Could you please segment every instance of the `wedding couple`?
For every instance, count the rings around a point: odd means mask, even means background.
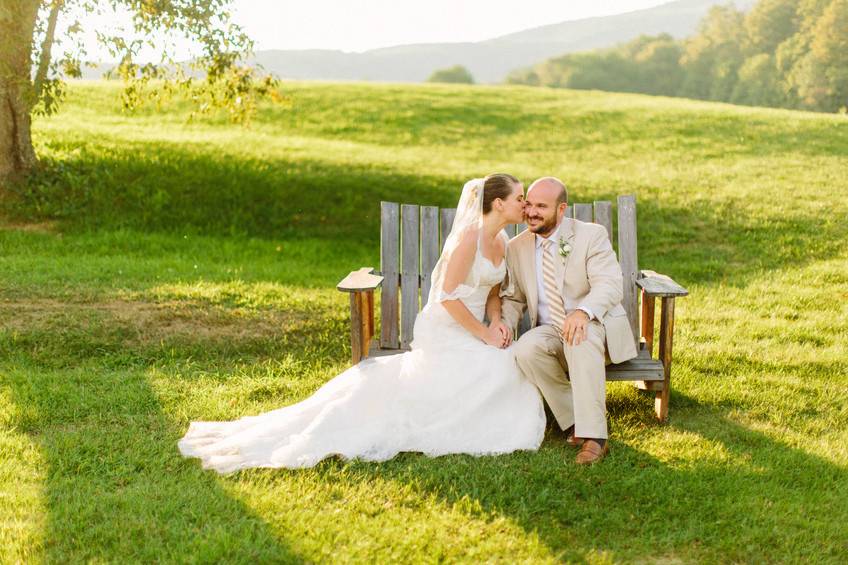
[[[622,304],[622,274],[604,227],[564,217],[568,193],[562,182],[550,176],[531,183],[525,198],[522,184],[512,175],[494,174],[464,184],[453,226],[433,273],[429,301],[416,319],[411,352],[365,360],[332,379],[304,402],[230,422],[193,422],[178,446],[184,456],[201,458],[204,467],[223,473],[254,467],[304,468],[333,455],[382,462],[402,452],[421,452],[429,456],[457,453],[492,455],[539,448],[546,425],[543,397],[572,444],[581,446],[575,461],[584,465],[600,460],[608,452],[605,398],[605,362],[620,362],[636,356],[636,349]],[[526,307],[532,327],[513,344],[512,335]],[[530,228],[509,241],[503,227],[524,221]]]

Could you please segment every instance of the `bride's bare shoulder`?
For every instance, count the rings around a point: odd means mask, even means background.
[[[460,248],[476,248],[479,240],[480,230],[477,226],[466,228],[460,236],[457,245]]]

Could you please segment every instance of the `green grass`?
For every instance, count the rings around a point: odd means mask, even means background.
[[[115,86],[76,83],[60,115],[35,121],[35,141],[45,169],[2,202],[5,219],[0,234],[0,562],[269,561],[728,562],[842,562],[848,552],[848,290],[848,119],[842,116],[747,108],[663,98],[524,88],[297,83],[286,85],[289,107],[264,107],[249,130],[218,121],[187,123],[188,108],[181,103],[129,117],[119,112]],[[329,461],[307,471],[256,470],[222,478],[179,456],[175,444],[192,419],[229,419],[296,402],[344,368],[348,354],[346,298],[333,287],[350,269],[377,264],[380,199],[452,206],[465,179],[500,169],[528,181],[550,173],[565,179],[576,202],[638,194],[640,266],[673,275],[692,295],[678,302],[670,423],[661,427],[652,423],[652,400],[624,384],[609,386],[612,455],[593,469],[578,468],[559,433],[549,430],[540,452],[488,458],[403,456],[383,464]]]

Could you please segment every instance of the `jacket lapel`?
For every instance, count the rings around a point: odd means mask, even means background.
[[[554,262],[556,271],[556,278],[559,289],[564,289],[564,280],[571,254],[564,258],[560,254],[560,247],[563,242],[568,243],[573,250],[574,244],[573,240],[574,236],[573,221],[568,218],[563,218],[556,241],[554,242],[555,246],[556,261]]]
[[[531,307],[534,319],[538,308],[538,300],[537,287],[535,258],[535,235],[531,233],[526,237],[525,248],[522,253],[525,260],[522,271],[525,276],[524,294],[529,308]]]

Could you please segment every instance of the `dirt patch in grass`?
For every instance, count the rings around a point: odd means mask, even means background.
[[[24,222],[11,221],[11,220],[0,218],[0,230],[16,231],[20,231],[36,233],[58,233],[58,223],[54,221]]]
[[[87,303],[49,299],[28,299],[24,300],[0,300],[0,330],[24,333],[47,331],[53,332],[94,330],[105,327],[120,329],[129,342],[140,345],[176,340],[185,341],[240,341],[272,338],[293,330],[307,322],[307,312],[230,307],[187,301],[175,301],[155,302],[112,300]]]

